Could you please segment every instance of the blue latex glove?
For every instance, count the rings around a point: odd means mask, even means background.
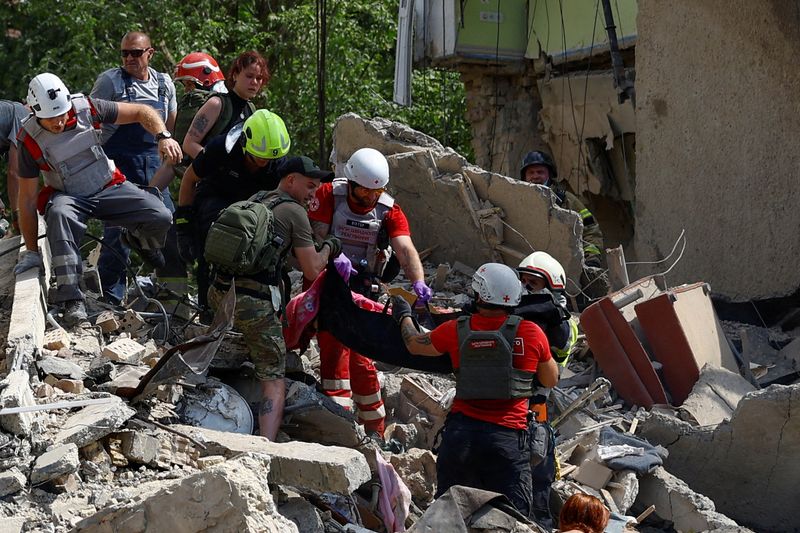
[[[26,250],[22,257],[18,262],[14,269],[14,274],[17,275],[30,269],[35,268],[41,270],[43,266],[41,255],[37,252]]]
[[[431,299],[433,292],[431,288],[427,286],[423,280],[419,280],[412,283],[412,287],[414,291],[418,298],[418,303],[422,304],[426,304]]]
[[[352,263],[346,255],[342,253],[332,261],[338,273],[342,278],[345,282],[349,282],[349,279],[352,274],[356,274],[358,272],[352,267]]]

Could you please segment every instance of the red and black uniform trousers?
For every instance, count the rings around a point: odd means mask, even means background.
[[[381,394],[381,388],[376,367],[371,360],[343,345],[327,331],[320,331],[317,336],[319,345],[321,366],[320,371],[324,393],[340,405],[349,409],[355,408],[359,421],[368,433],[377,432],[382,438],[385,427],[385,409]],[[365,284],[363,276],[354,276],[350,282],[351,289],[369,297],[369,285]],[[378,310],[377,306],[371,309],[367,301],[360,306],[369,310]]]

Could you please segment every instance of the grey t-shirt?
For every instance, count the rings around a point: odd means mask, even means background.
[[[38,178],[40,170],[34,158],[24,144],[20,144],[18,152],[18,156],[19,178]],[[96,111],[98,120],[105,124],[112,123],[117,120],[117,107],[116,103],[103,100],[89,98],[90,101]]]
[[[17,146],[16,136],[22,121],[29,113],[21,103],[5,100],[0,100],[0,154],[4,154],[8,152],[11,146]]]
[[[90,93],[90,97],[117,102],[129,102],[126,91],[121,68],[115,67],[104,72],[99,75]],[[147,82],[131,76],[131,88],[133,92],[133,103],[151,104],[158,101],[158,73],[153,68],[148,67],[149,76]],[[169,114],[177,111],[177,104],[175,86],[168,74],[163,74],[166,92],[166,113],[162,114],[162,119],[166,124]],[[102,143],[106,142],[116,130],[118,126],[106,123],[103,127]]]

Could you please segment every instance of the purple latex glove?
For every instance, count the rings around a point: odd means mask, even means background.
[[[352,263],[346,255],[342,253],[337,257],[333,261],[335,267],[339,275],[343,278],[345,282],[349,282],[349,279],[352,274],[356,274],[358,272],[352,267]]]
[[[412,283],[412,287],[418,298],[418,303],[422,304],[426,304],[431,299],[433,292],[431,288],[427,286],[423,280],[419,280]]]

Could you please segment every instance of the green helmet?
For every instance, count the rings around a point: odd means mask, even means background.
[[[245,151],[256,157],[266,159],[276,159],[284,156],[288,153],[291,143],[289,135],[283,120],[276,114],[261,108],[248,118],[243,125],[244,145]]]

